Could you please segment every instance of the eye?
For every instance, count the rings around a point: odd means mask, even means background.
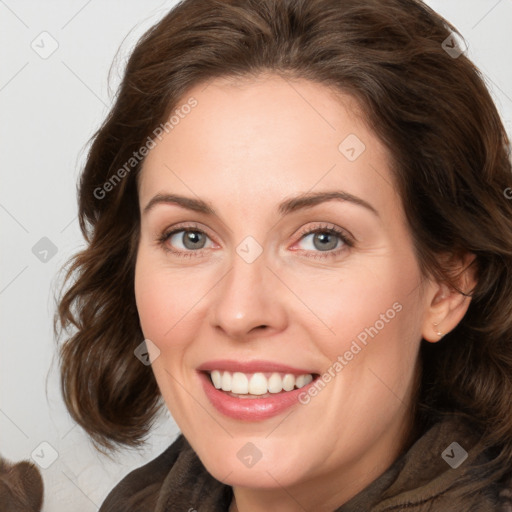
[[[309,257],[319,258],[336,256],[348,248],[353,246],[354,244],[349,235],[335,226],[325,225],[306,230],[301,233],[301,238],[298,243],[300,250],[312,253]]]
[[[181,250],[185,249],[190,250],[195,250],[204,248],[206,244],[207,235],[204,233],[199,231],[185,230],[180,231],[176,232],[171,236],[169,238],[170,243],[174,246]],[[179,247],[181,243],[181,247]]]
[[[183,226],[163,233],[158,242],[168,251],[178,255],[187,256],[195,255],[202,252],[202,249],[207,249],[213,246],[212,241],[204,231],[194,226]]]

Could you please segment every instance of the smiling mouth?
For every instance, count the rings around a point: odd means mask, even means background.
[[[279,394],[283,394],[303,387],[312,382],[319,375],[310,373],[306,374],[296,375],[290,373],[272,372],[258,372],[252,373],[234,372],[218,370],[214,370],[205,372],[215,388],[229,395],[237,398],[248,399],[267,398]]]

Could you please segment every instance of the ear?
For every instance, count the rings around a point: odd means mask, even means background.
[[[434,343],[439,341],[445,335],[455,328],[465,315],[471,301],[471,297],[463,294],[451,287],[446,282],[430,281],[425,298],[426,302],[426,310],[422,330],[422,336],[426,341]],[[477,282],[474,262],[476,255],[468,253],[462,257],[455,259],[452,255],[447,262],[454,275],[458,277],[456,285],[458,289],[467,294],[471,293]]]

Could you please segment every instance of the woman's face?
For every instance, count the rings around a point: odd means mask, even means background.
[[[140,178],[141,234],[135,273],[136,300],[143,333],[156,357],[152,367],[164,400],[178,425],[210,473],[227,484],[244,487],[274,489],[280,487],[307,489],[314,481],[317,492],[333,477],[347,489],[359,490],[391,464],[402,448],[408,421],[418,351],[430,298],[428,281],[423,287],[408,228],[391,173],[388,152],[357,114],[357,104],[348,96],[335,97],[325,86],[301,80],[291,82],[269,74],[259,79],[234,82],[221,79],[191,89],[176,108],[194,98],[198,105],[181,110],[180,120],[147,155]]]

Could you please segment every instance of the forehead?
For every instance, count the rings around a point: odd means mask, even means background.
[[[304,80],[293,80],[272,75],[248,79],[219,78],[192,88],[177,102],[173,114],[192,99],[198,104],[192,109],[183,109],[176,125],[157,142],[146,158],[140,179],[141,203],[153,194],[171,190],[219,200],[228,196],[232,204],[238,198],[240,208],[260,208],[263,201],[279,203],[285,193],[291,195],[303,192],[341,187],[351,193],[385,206],[395,194],[390,168],[388,151],[369,128],[356,100],[352,97],[335,92],[324,85]]]

